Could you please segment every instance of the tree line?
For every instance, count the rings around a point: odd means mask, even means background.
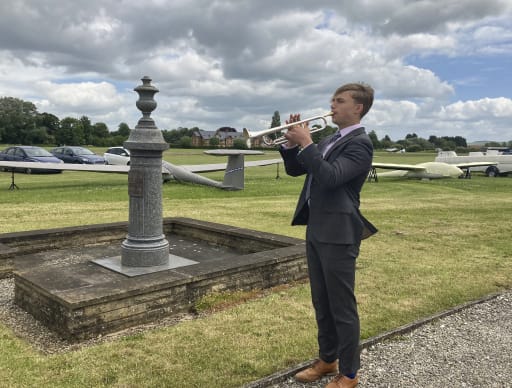
[[[47,112],[39,113],[35,105],[31,102],[12,97],[0,97],[0,143],[9,144],[40,145],[87,145],[105,147],[122,145],[129,137],[130,129],[127,123],[121,122],[116,131],[110,131],[107,125],[102,122],[92,123],[90,119],[84,115],[79,118],[67,117],[60,119],[55,115]],[[162,131],[165,141],[175,146],[190,147],[192,133],[200,128],[181,128],[170,131]]]
[[[78,118],[67,117],[60,119],[56,116],[48,112],[39,113],[34,103],[11,97],[1,97],[0,102],[0,143],[32,145],[36,144],[45,145],[65,144],[70,145],[80,145],[109,146],[121,143],[128,138],[130,130],[126,123],[120,123],[117,131],[111,132],[106,124],[99,122],[93,124],[86,115]]]
[[[60,119],[53,114],[45,112],[39,113],[35,105],[31,102],[12,97],[0,97],[0,143],[8,144],[41,145],[87,145],[103,147],[122,145],[128,138],[130,131],[129,126],[125,122],[120,123],[116,131],[110,131],[107,125],[101,122],[94,123],[85,115],[79,118],[67,117]],[[467,147],[466,139],[459,136],[452,137],[446,136],[441,137],[431,136],[427,139],[421,138],[414,133],[406,135],[405,139],[394,141],[387,135],[379,140],[375,131],[370,131],[369,134],[375,149],[388,149],[392,148],[403,149],[410,152],[439,149],[464,151]],[[190,148],[192,144],[191,140],[194,132],[200,129],[196,127],[190,128],[181,127],[177,129],[161,130],[165,141],[175,148]],[[318,142],[322,138],[335,132],[336,128],[328,126],[324,129],[312,135],[314,141]],[[281,126],[279,111],[274,111],[271,127]],[[512,146],[512,140],[507,143],[490,143],[486,146]],[[245,142],[235,142],[236,147],[241,148],[245,147]],[[216,147],[215,139],[210,146]]]

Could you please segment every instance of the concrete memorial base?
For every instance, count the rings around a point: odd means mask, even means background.
[[[167,267],[152,271],[139,267],[123,268],[119,261],[120,245],[126,235],[127,223],[118,223],[4,234],[0,234],[1,265],[14,267],[15,289],[15,303],[66,340],[78,341],[113,332],[193,309],[195,302],[204,295],[218,291],[262,289],[306,278],[307,270],[304,241],[288,237],[218,224],[183,218],[168,218],[163,220],[164,233],[169,243],[171,256]]]

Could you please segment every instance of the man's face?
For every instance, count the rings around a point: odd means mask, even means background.
[[[363,105],[355,102],[351,95],[351,91],[346,91],[341,93],[334,96],[331,100],[331,111],[333,112],[332,121],[341,128],[360,123],[360,115],[363,109]]]

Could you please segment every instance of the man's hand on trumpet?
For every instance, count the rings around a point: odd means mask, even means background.
[[[311,132],[307,122],[289,127],[284,136],[288,141],[285,146],[289,148],[299,145],[302,149],[306,147],[313,143],[311,136]],[[289,124],[300,121],[300,114],[290,114],[289,120],[286,120],[286,124]]]

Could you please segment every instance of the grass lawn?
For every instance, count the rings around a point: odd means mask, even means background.
[[[450,179],[429,181],[382,179],[377,183],[367,183],[363,189],[361,211],[380,229],[378,234],[363,242],[358,263],[356,292],[360,309],[362,337],[367,338],[387,330],[462,303],[512,287],[512,177],[488,178],[476,172],[471,179]],[[0,386],[13,387],[46,386],[57,387],[236,387],[317,356],[316,333],[308,283],[299,283],[260,293],[258,297],[242,293],[211,295],[200,302],[197,307],[213,311],[197,319],[57,355],[42,355],[13,335],[9,328],[0,322]],[[21,190],[9,191],[10,173],[0,172],[0,233],[128,220],[127,177],[123,175],[73,172],[51,175],[16,174],[16,183]],[[303,179],[285,176],[283,166],[279,168],[280,179],[276,179],[276,165],[246,169],[245,190],[232,192],[189,184],[168,183],[163,186],[164,217],[181,216],[303,238],[305,228],[289,226]],[[167,150],[164,159],[176,164],[218,163],[224,159],[203,154],[197,150]],[[434,154],[398,154],[376,153],[376,161],[410,164],[434,160]],[[221,181],[223,172],[204,175]],[[268,152],[261,159],[278,157],[276,153]]]

